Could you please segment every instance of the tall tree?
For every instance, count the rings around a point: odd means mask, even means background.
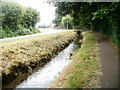
[[[23,14],[22,11],[22,6],[17,3],[13,2],[3,2],[1,3],[2,5],[2,27],[5,28],[9,27],[10,29],[14,31],[18,29],[19,25],[21,22]],[[6,28],[5,30],[7,30]]]
[[[120,9],[119,11],[120,6],[120,2],[57,2],[59,3],[55,4],[56,8],[57,6],[56,13],[62,17],[66,16],[68,14],[73,17],[73,23],[75,28],[79,28],[83,29],[84,26],[87,29],[92,29],[94,31],[98,31],[103,33],[112,38],[112,39],[120,48],[120,39],[119,41],[120,35],[120,24],[119,26],[120,20]]]
[[[61,23],[62,27],[68,29],[72,29],[73,27],[73,16],[72,18],[69,14],[64,17],[62,17]]]
[[[30,8],[26,8],[26,11],[23,17],[23,23],[22,23],[24,27],[25,27],[29,28],[30,26],[34,27],[36,23],[40,20],[39,12],[38,12],[34,9]]]

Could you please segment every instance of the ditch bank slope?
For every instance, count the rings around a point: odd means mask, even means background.
[[[36,68],[34,67],[39,66],[45,64],[47,62],[59,52],[69,45],[69,43],[73,41],[76,35],[75,34],[73,31],[66,31],[54,35],[54,34],[44,36],[33,38],[26,39],[3,43],[1,43],[0,48],[1,52],[0,53],[0,61],[1,59],[0,67],[1,73],[0,71],[2,78],[2,84],[4,85],[11,82],[12,81],[16,78],[21,76],[22,74],[32,72],[33,68]]]
[[[81,48],[76,49],[72,54],[71,59],[71,63],[66,67],[65,68],[58,78],[49,85],[49,88],[96,88],[100,87],[99,84],[99,80],[100,70],[99,72],[100,67],[99,62],[98,55],[97,40],[93,34],[94,33],[88,32],[83,32],[82,34],[83,38],[81,42],[82,44]]]

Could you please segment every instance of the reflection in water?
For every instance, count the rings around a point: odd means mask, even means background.
[[[61,52],[48,63],[42,68],[38,70],[38,71],[34,73],[19,85],[15,88],[47,88],[51,81],[52,81],[58,76],[65,66],[69,64],[70,62],[69,57],[70,59],[70,54],[77,46],[74,42],[72,43],[65,49]]]

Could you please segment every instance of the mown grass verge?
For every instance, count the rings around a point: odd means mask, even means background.
[[[2,75],[3,82],[1,83],[5,84],[10,82],[17,77],[21,76],[23,74],[28,72],[32,72],[32,69],[36,67],[38,65],[42,65],[47,62],[59,52],[69,45],[69,43],[73,41],[76,35],[75,34],[73,31],[64,31],[66,32],[62,32],[55,34],[47,35],[39,37],[26,39],[16,41],[12,42],[1,43],[0,48],[1,52],[0,53],[0,63],[1,61],[0,67]]]
[[[98,75],[99,70],[100,66],[99,68],[99,63],[97,51],[97,41],[94,35],[90,32],[83,32],[82,34],[83,38],[82,43],[83,43],[81,47],[81,48],[78,49],[74,52],[73,53],[71,59],[72,61],[69,66],[66,67],[61,74],[56,80],[51,83],[49,87],[52,88],[94,88],[99,87],[99,81],[98,77],[99,73]]]

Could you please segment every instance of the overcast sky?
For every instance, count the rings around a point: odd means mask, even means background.
[[[17,2],[25,6],[29,6],[38,10],[39,12],[40,10],[40,16],[41,20],[40,21],[37,25],[43,25],[41,24],[48,25],[49,25],[55,17],[55,7],[52,5],[45,2],[42,1],[44,0],[16,0]]]

